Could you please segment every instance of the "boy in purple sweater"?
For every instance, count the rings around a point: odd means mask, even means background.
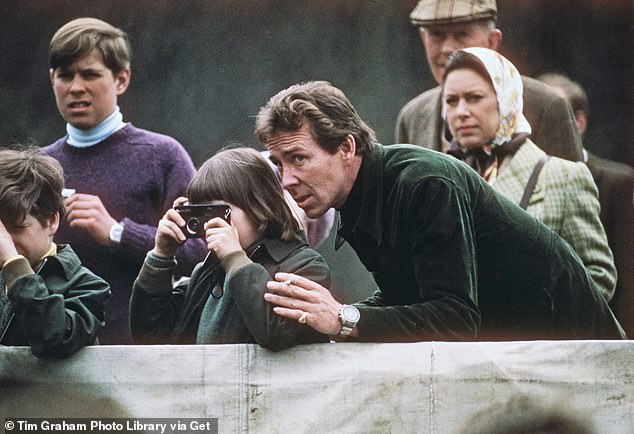
[[[41,150],[59,161],[64,169],[66,186],[74,190],[66,201],[67,215],[56,237],[56,241],[71,244],[87,267],[110,282],[113,293],[106,310],[106,326],[100,334],[101,344],[133,344],[128,325],[129,300],[133,282],[138,273],[147,252],[152,249],[158,222],[177,197],[185,195],[188,184],[195,172],[191,159],[180,143],[170,137],[137,128],[129,123],[124,123],[116,99],[125,92],[130,81],[130,48],[127,34],[109,24],[95,18],[80,18],[65,24],[54,35],[49,44],[50,78],[59,112],[67,123],[67,135]],[[194,265],[204,258],[206,247],[202,240],[190,240],[181,247],[176,255],[181,275],[189,275]]]

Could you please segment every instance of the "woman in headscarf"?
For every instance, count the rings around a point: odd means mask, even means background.
[[[613,297],[616,280],[616,270],[605,232],[599,218],[600,209],[597,188],[585,164],[548,156],[529,139],[531,128],[523,114],[523,90],[521,76],[512,63],[495,51],[484,48],[468,48],[455,51],[446,64],[443,85],[443,116],[453,137],[449,153],[463,160],[473,168],[497,191],[513,201],[544,223],[569,243],[579,255],[597,286],[608,301]]]

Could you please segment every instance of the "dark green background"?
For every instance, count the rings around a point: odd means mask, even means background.
[[[277,91],[299,81],[327,79],[345,92],[383,143],[392,143],[394,123],[399,109],[411,98],[434,84],[415,30],[407,18],[416,0],[249,0],[103,0],[97,1],[21,0],[1,2],[0,18],[0,146],[21,142],[44,145],[65,134],[64,123],[57,113],[48,78],[47,44],[54,31],[70,19],[85,16],[99,17],[130,33],[134,51],[132,84],[120,101],[125,120],[142,127],[174,136],[186,146],[197,165],[217,148],[234,141],[257,145],[252,132],[256,111]],[[597,154],[633,164],[634,80],[632,30],[633,13],[631,0],[500,0],[499,4],[499,25],[504,34],[501,52],[508,56],[526,76],[556,69],[569,74],[588,88],[592,109],[587,146]]]

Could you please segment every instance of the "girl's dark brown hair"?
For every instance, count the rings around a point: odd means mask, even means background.
[[[281,185],[272,168],[262,155],[256,150],[245,147],[235,147],[219,151],[202,165],[191,182],[188,189],[188,198],[191,204],[208,203],[215,200],[224,201],[239,207],[247,214],[254,224],[257,231],[267,238],[279,238],[285,240],[290,240],[298,237],[299,225],[289,206],[286,201]]]

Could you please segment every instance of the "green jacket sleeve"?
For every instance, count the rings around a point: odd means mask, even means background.
[[[94,343],[98,333],[105,323],[105,304],[110,294],[110,286],[83,266],[78,266],[70,277],[55,259],[50,257],[50,262],[42,275],[34,273],[25,258],[9,263],[3,272],[7,285],[8,295],[12,303],[17,325],[35,356],[67,357],[82,347]]]

